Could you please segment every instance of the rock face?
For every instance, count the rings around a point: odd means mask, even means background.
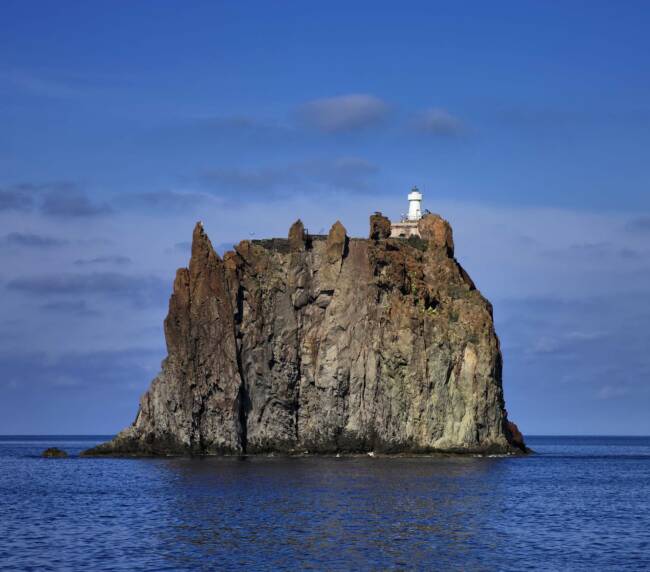
[[[349,238],[340,222],[335,223],[327,236],[310,237],[299,220],[291,228],[289,238],[242,242],[220,259],[199,223],[194,231],[190,265],[178,270],[164,326],[168,352],[161,371],[142,398],[134,423],[111,441],[85,453],[89,455],[114,454],[196,454],[380,452],[513,452],[526,450],[520,434],[506,416],[501,381],[502,360],[492,318],[492,309],[454,258],[451,226],[441,218],[430,214],[422,220],[422,239],[388,239],[380,217],[371,217],[371,240]]]
[[[444,219],[438,215],[430,214],[430,213],[423,216],[418,222],[418,230],[421,238],[432,243],[437,247],[444,248],[450,257],[454,257],[454,246],[452,229],[449,223]]]

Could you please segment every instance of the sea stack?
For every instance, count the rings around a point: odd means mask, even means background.
[[[310,236],[300,220],[293,224],[287,239],[245,240],[220,258],[200,223],[194,229],[190,266],[178,270],[164,327],[168,353],[160,372],[142,398],[134,423],[110,441],[88,451],[85,455],[122,455],[310,453],[515,453],[527,451],[520,433],[507,419],[502,388],[502,358],[489,304],[454,257],[452,227],[441,216],[428,214],[419,217],[407,237],[391,236],[389,221],[377,213],[371,217],[370,238],[351,238],[338,220],[327,235]]]

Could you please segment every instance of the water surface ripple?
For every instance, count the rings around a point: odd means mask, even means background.
[[[81,451],[105,439],[101,437],[0,437],[0,570],[183,570],[274,569],[382,570],[387,569],[486,570],[639,570],[650,568],[650,438],[602,438],[536,437],[528,442],[539,454],[525,458],[358,458],[86,459],[75,457]],[[40,459],[38,454],[48,446],[57,446],[73,454],[70,459]]]

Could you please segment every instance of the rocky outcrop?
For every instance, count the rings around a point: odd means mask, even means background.
[[[65,451],[55,447],[45,449],[41,454],[41,457],[46,458],[67,458],[68,454]]]
[[[524,452],[528,452],[528,448],[525,444],[524,438],[517,425],[513,422],[507,420],[506,427],[506,436],[509,442],[514,446]]]
[[[85,454],[197,454],[381,452],[446,452],[507,453],[526,450],[522,440],[506,417],[501,381],[501,355],[493,324],[491,308],[453,256],[452,228],[441,217],[423,217],[420,229],[423,239],[387,239],[383,217],[372,215],[371,240],[350,238],[338,220],[327,236],[309,237],[299,220],[292,226],[287,240],[243,241],[220,259],[200,224],[195,227],[189,268],[178,269],[164,327],[168,352],[161,371],[141,400],[135,423],[109,442],[92,449]]]
[[[381,212],[377,212],[370,216],[370,233],[369,235],[370,239],[377,240],[389,238],[391,234],[391,221],[386,217],[381,214]]]
[[[421,238],[440,248],[444,248],[450,257],[454,257],[454,246],[452,229],[450,224],[439,215],[428,213],[423,216],[418,222],[418,231]]]
[[[307,245],[307,235],[305,231],[304,226],[301,220],[299,219],[292,225],[290,229],[288,238],[289,246],[292,251],[300,252],[305,250]]]

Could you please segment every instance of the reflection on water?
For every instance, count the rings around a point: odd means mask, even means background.
[[[433,461],[429,459],[309,458],[291,459],[236,459],[176,460],[159,467],[172,474],[177,489],[187,494],[176,495],[170,510],[179,526],[174,531],[162,530],[161,542],[190,543],[205,556],[217,556],[224,552],[238,553],[238,563],[253,565],[259,561],[260,553],[264,553],[268,562],[279,566],[298,561],[363,568],[384,566],[388,562],[406,567],[411,561],[454,561],[477,545],[491,550],[498,548],[498,537],[481,537],[491,503],[500,503],[501,488],[490,490],[489,473],[500,473],[498,460],[458,459]],[[241,546],[255,547],[251,554]]]
[[[60,442],[45,438],[38,440],[0,440],[0,569],[159,570],[252,568],[257,569],[415,569],[489,570],[554,569],[638,569],[650,564],[650,439],[602,441],[556,438],[530,440],[539,455],[527,458],[367,458],[85,459],[49,460],[36,457],[45,446],[56,445],[74,454],[94,441],[71,440]]]

